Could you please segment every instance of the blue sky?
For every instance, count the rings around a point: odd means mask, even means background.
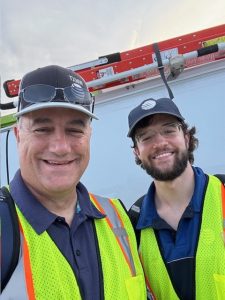
[[[0,61],[0,68],[2,83],[6,80],[13,79],[19,79],[25,73],[38,67],[50,64],[58,64],[66,67],[95,59],[103,55],[127,50],[195,31],[223,24],[225,20],[225,0],[183,0],[160,0],[156,1],[148,0],[52,0],[0,0],[0,46],[1,50]],[[3,91],[2,93],[2,102],[7,100]]]

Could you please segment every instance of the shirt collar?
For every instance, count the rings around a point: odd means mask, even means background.
[[[10,192],[16,204],[27,220],[36,232],[40,234],[46,230],[47,230],[50,225],[55,221],[58,216],[56,214],[52,213],[39,202],[33,195],[27,187],[22,178],[20,170],[18,170],[15,175],[13,179],[10,183]],[[78,183],[77,188],[76,186],[77,192],[77,196],[79,203],[80,209],[87,217],[92,218],[103,218],[106,216],[97,210],[97,209],[92,203],[90,199],[86,188],[82,183]]]
[[[153,220],[157,218],[158,215],[156,210],[154,201],[155,187],[154,183],[153,181],[148,190],[148,191],[143,200],[140,211],[140,214],[136,228],[139,230],[139,229],[143,229],[147,227],[152,227],[153,221]]]
[[[89,195],[89,194],[85,186],[80,182],[79,182],[77,186],[77,195],[80,211],[85,215],[90,218],[96,219],[103,218],[106,216],[100,212],[91,201]]]

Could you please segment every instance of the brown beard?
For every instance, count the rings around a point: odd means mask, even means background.
[[[142,162],[141,166],[147,173],[149,175],[154,179],[160,181],[170,181],[175,179],[181,175],[183,173],[187,166],[188,160],[188,151],[186,150],[179,155],[176,155],[173,167],[170,171],[162,171],[160,170],[156,167],[149,165],[148,163]]]

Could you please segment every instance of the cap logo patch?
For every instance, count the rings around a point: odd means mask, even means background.
[[[83,86],[83,84],[82,80],[81,80],[78,78],[74,77],[70,75],[69,76],[70,80],[75,83],[80,84],[78,85]]]
[[[156,105],[156,101],[152,100],[146,100],[141,106],[141,107],[143,110],[147,110],[151,109]]]

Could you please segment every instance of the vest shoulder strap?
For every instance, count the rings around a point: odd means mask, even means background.
[[[20,248],[20,235],[19,228],[18,219],[14,202],[11,195],[6,187],[2,187],[0,190],[0,212],[1,226],[2,230],[1,231],[2,251],[1,282],[1,289],[2,291],[7,284],[18,263]]]
[[[141,206],[145,195],[143,195],[132,205],[128,212],[130,219],[135,231],[137,242],[138,246],[140,242],[140,231],[136,229],[136,226],[139,218]],[[225,174],[214,174],[222,183],[225,187]]]

